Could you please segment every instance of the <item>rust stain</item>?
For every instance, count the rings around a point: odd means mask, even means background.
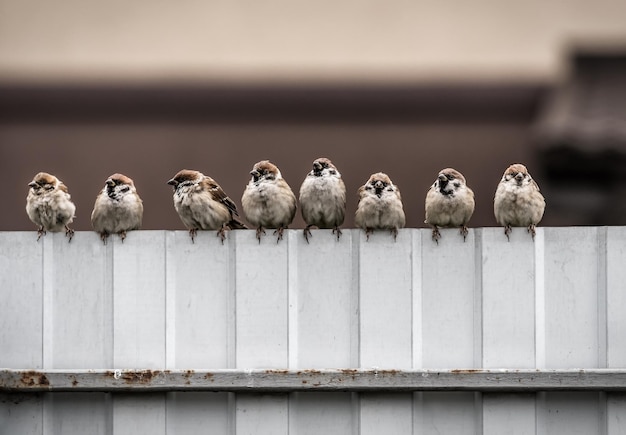
[[[209,380],[212,382],[214,382],[214,374],[212,373],[207,373],[204,375],[204,379]]]
[[[156,374],[153,370],[145,370],[143,371],[122,372],[120,377],[128,384],[133,384],[137,383],[142,384],[147,384],[151,383]]]
[[[455,369],[450,371],[452,372],[450,373],[457,374],[464,374],[479,373],[483,371],[482,369]]]
[[[20,381],[22,384],[29,387],[42,386],[48,387],[50,384],[48,379],[45,374],[32,370],[22,373]]]
[[[285,369],[269,369],[265,370],[266,375],[267,374],[288,374],[289,372],[289,370]]]

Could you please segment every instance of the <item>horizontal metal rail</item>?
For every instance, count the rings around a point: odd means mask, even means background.
[[[213,370],[32,370],[0,369],[0,392],[8,393],[13,392],[27,393],[44,392],[123,392],[188,391],[233,392],[273,392],[277,393],[326,391],[375,392],[450,391],[517,392],[550,391],[626,391],[626,369],[552,370],[485,370],[479,369],[433,370],[348,369],[300,370],[262,369],[246,370],[235,369]]]

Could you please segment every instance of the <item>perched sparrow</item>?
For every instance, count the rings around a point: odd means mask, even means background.
[[[434,183],[429,190],[426,197],[425,204],[426,223],[432,225],[432,239],[438,243],[441,235],[437,227],[460,227],[460,233],[465,239],[468,233],[467,224],[475,209],[474,193],[466,184],[466,180],[462,174],[454,169],[450,168],[446,168],[439,172],[438,176]]]
[[[184,169],[180,171],[166,183],[173,186],[174,191],[173,196],[174,206],[183,224],[189,229],[189,233],[193,242],[198,229],[203,230],[216,230],[223,244],[225,237],[225,231],[229,229],[242,229],[247,228],[235,218],[238,214],[235,203],[229,198],[215,180],[197,171]]]
[[[358,191],[359,199],[355,216],[355,222],[358,227],[363,228],[366,232],[367,240],[369,236],[375,229],[389,229],[394,237],[395,240],[399,228],[403,228],[405,224],[405,217],[400,192],[397,186],[395,186],[386,174],[380,172],[371,175],[366,184],[360,187]]]
[[[76,208],[72,201],[67,188],[61,181],[54,176],[44,172],[39,172],[28,185],[30,187],[27,199],[26,210],[30,220],[38,226],[38,239],[48,231],[55,232],[59,232],[65,229],[65,233],[71,242],[74,232],[68,225],[73,221]]]
[[[283,230],[292,222],[296,211],[296,197],[287,183],[282,177],[280,170],[273,164],[267,160],[256,163],[250,173],[252,176],[244,191],[242,198],[242,207],[247,220],[257,228],[256,235],[260,243],[261,233],[265,234],[264,228],[276,228],[274,234],[278,234],[277,242],[282,239]]]
[[[139,229],[141,225],[143,213],[143,206],[142,201],[137,192],[132,179],[122,174],[117,173],[112,175],[105,181],[105,185],[98,195],[95,202],[93,211],[91,215],[91,222],[94,229],[100,236],[105,245],[110,234],[119,234],[123,243],[127,231]]]
[[[496,190],[494,201],[494,212],[497,222],[505,227],[505,234],[508,239],[511,232],[511,227],[528,227],[528,231],[534,239],[535,233],[535,227],[542,218],[545,208],[545,201],[536,182],[534,181],[524,165],[520,164],[513,164],[507,168]]]
[[[310,235],[310,227],[315,226],[321,229],[333,228],[333,234],[337,233],[337,240],[342,235],[339,226],[344,222],[346,203],[346,189],[340,173],[330,160],[326,158],[319,158],[313,162],[313,169],[307,175],[300,188],[300,194],[299,198],[302,216],[307,225],[304,230],[304,235],[307,242]]]

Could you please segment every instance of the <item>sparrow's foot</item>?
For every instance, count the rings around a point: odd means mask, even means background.
[[[43,226],[42,226],[38,228],[37,235],[38,233],[37,241],[39,241],[42,236],[46,235],[46,232]]]
[[[508,223],[505,227],[505,228],[504,232],[508,240],[509,242],[510,240],[510,234],[512,231],[511,225],[509,224]]]
[[[460,229],[460,233],[463,237],[465,243],[466,239],[466,238],[468,234],[468,229],[466,225],[462,225]]]
[[[100,238],[104,245],[106,245],[108,240],[109,234],[105,232],[101,232],[103,233],[100,233]]]
[[[309,237],[312,237],[311,230],[309,229],[315,225],[308,225],[304,228],[303,233],[305,238],[307,242],[308,245],[309,241]]]
[[[189,234],[191,238],[193,244],[194,242],[195,244],[195,237],[197,233],[197,229],[195,228],[193,228],[189,230]]]
[[[332,233],[332,234],[336,234],[337,237],[337,241],[339,241],[342,234],[342,232],[338,226],[337,226],[333,228]]]
[[[285,227],[281,226],[280,226],[272,233],[275,235],[277,235],[277,243],[283,239],[283,234]]]
[[[123,243],[127,235],[126,231],[125,230],[121,230],[123,231],[119,232],[119,235],[122,242]]]
[[[441,234],[437,226],[435,224],[432,229],[432,240],[436,242],[438,244],[439,239],[441,238]]]
[[[66,229],[65,233],[65,236],[68,237],[68,243],[71,242],[72,239],[74,235],[75,231],[67,226],[66,224],[65,229]]]
[[[530,224],[528,228],[528,232],[531,234],[533,241],[534,241],[536,233],[535,229],[535,225],[534,224]]]
[[[390,231],[394,239],[394,243],[396,241],[398,232],[398,228],[395,227],[390,230]]]
[[[261,238],[261,234],[265,235],[266,233],[263,227],[261,226],[259,226],[256,230],[256,237],[260,245]]]
[[[217,237],[220,237],[222,245],[224,244],[224,241],[226,237],[226,231],[230,228],[226,225],[228,224],[223,224],[221,228],[217,231]]]
[[[366,241],[370,241],[369,240],[370,235],[375,231],[371,228],[366,228],[365,235],[366,233]]]

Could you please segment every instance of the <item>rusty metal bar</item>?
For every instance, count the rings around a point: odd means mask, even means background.
[[[299,370],[257,369],[249,370],[32,370],[1,369],[0,374],[0,392],[19,392],[24,393],[47,392],[133,392],[176,391],[250,392],[273,392],[277,393],[319,391],[386,392],[427,391],[474,391],[497,392],[570,391],[626,391],[626,369],[556,370],[396,370],[367,369]]]

